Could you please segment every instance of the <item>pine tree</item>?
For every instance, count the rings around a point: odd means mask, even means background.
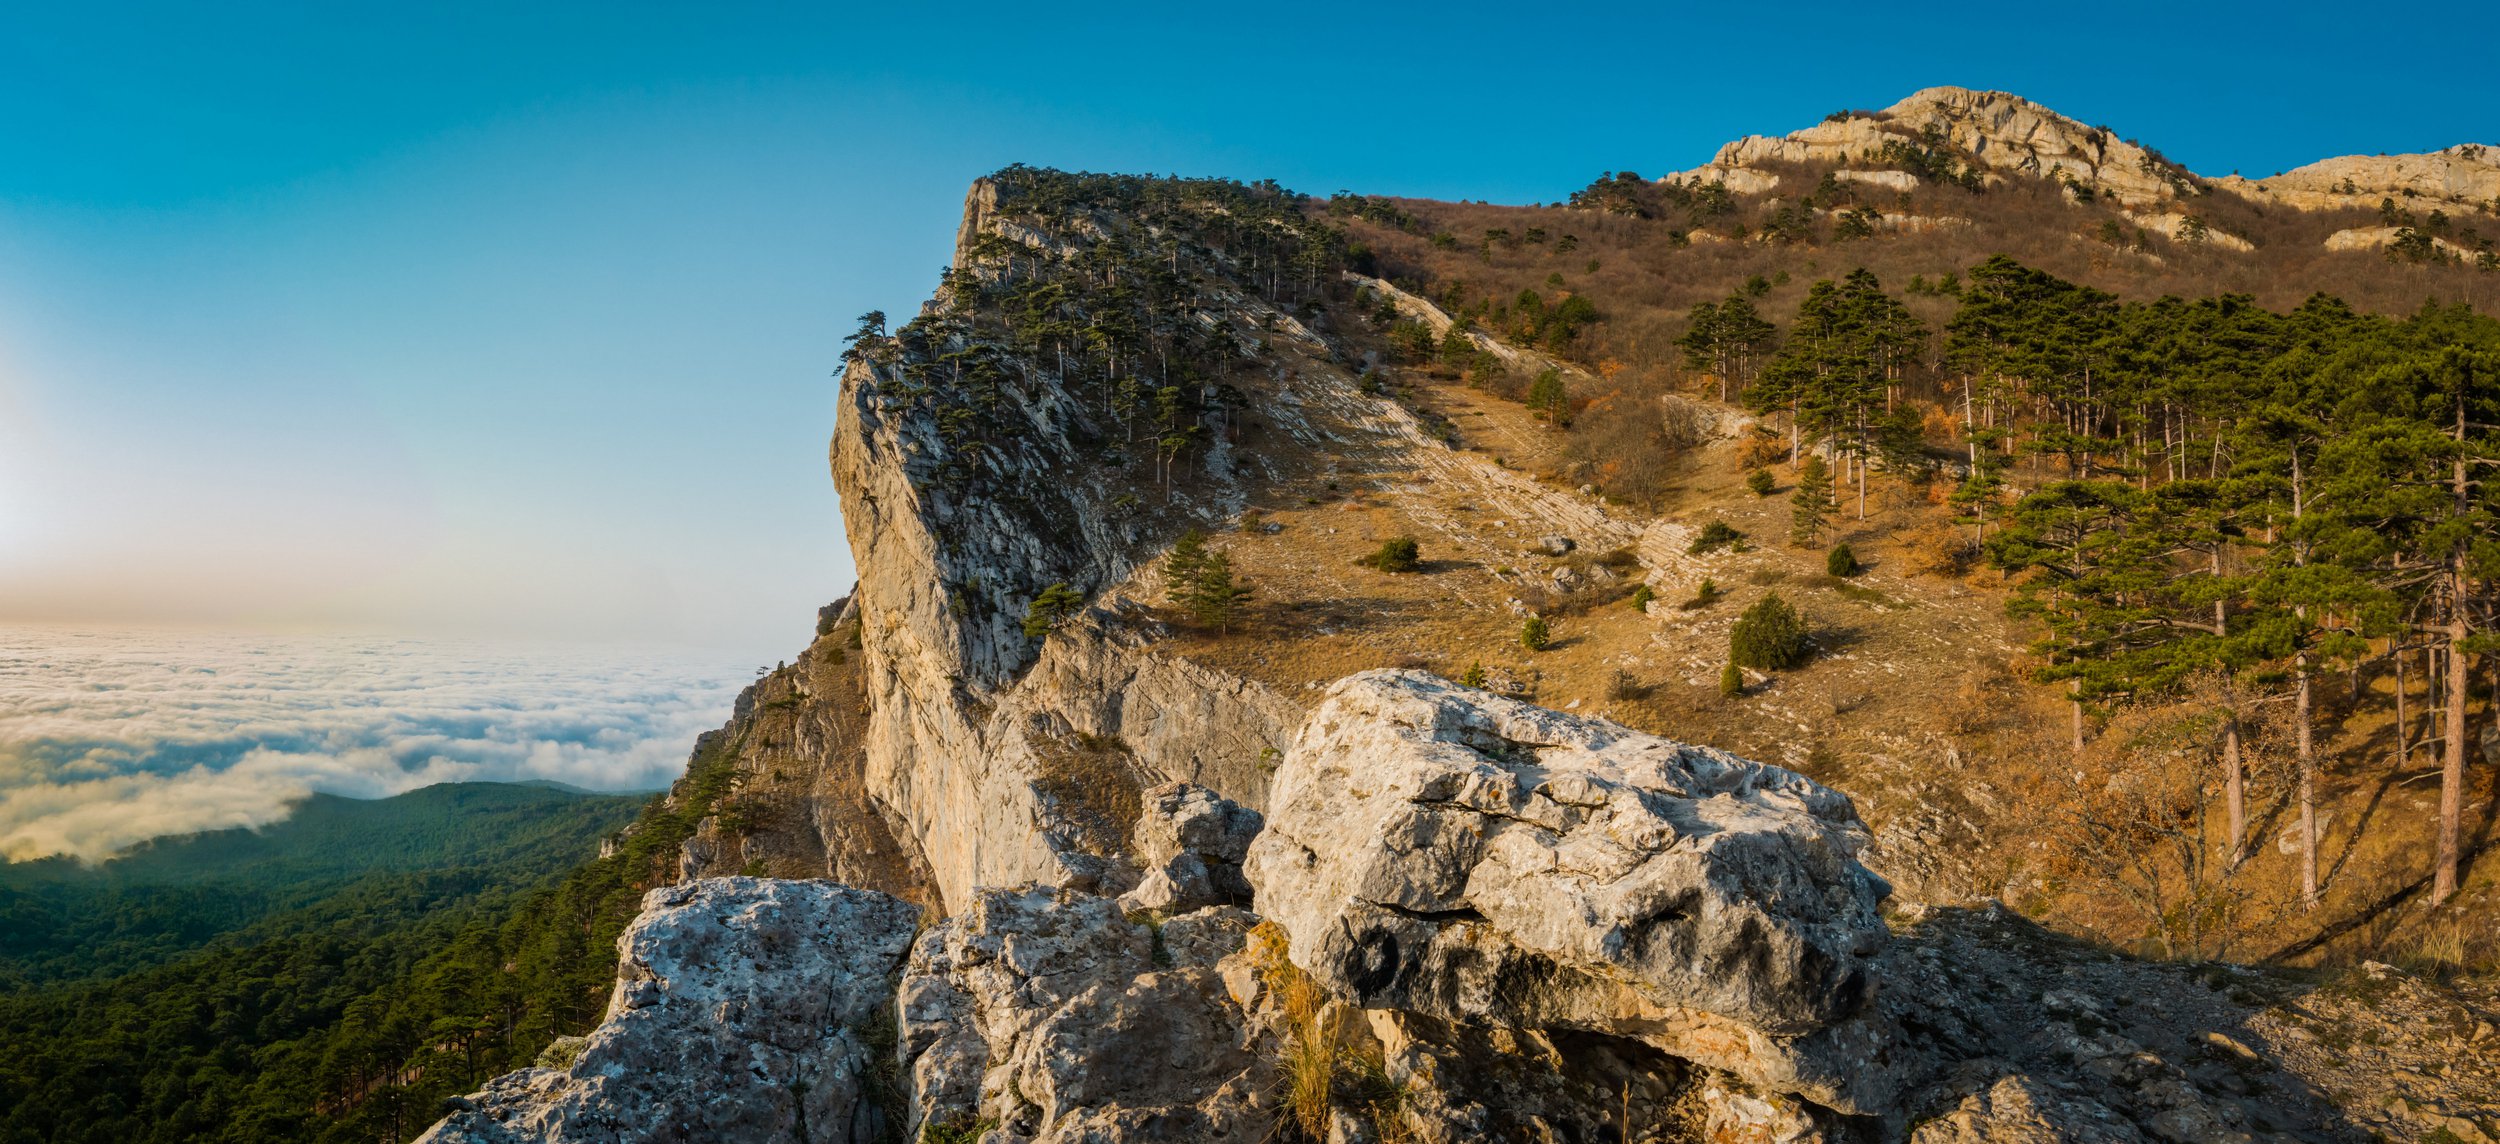
[[[1541,416],[1551,424],[1561,426],[1569,423],[1567,388],[1558,369],[1549,368],[1540,372],[1532,383],[1526,397],[1526,405],[1533,415]]]
[[[1083,604],[1083,596],[1063,582],[1050,585],[1032,600],[1021,625],[1024,636],[1031,639],[1044,639]]]
[[[1744,691],[1745,681],[1742,671],[1735,663],[1729,662],[1723,666],[1719,682],[1719,692],[1724,697],[1739,697]]]
[[[1541,616],[1531,614],[1524,621],[1519,639],[1521,646],[1531,652],[1542,651],[1548,646],[1550,637],[1547,621]]]
[[[1185,532],[1174,545],[1163,565],[1166,601],[1185,610],[1191,609],[1201,570],[1207,557],[1207,534],[1194,528]]]
[[[1473,661],[1462,675],[1460,681],[1462,685],[1472,688],[1481,689],[1487,684],[1488,673],[1480,661]]]
[[[1222,633],[1228,633],[1230,623],[1236,619],[1241,604],[1252,595],[1252,588],[1235,578],[1228,556],[1219,551],[1208,551],[1200,562],[1189,592],[1188,609],[1200,624],[1217,628]]]
[[[1792,542],[1801,547],[1813,545],[1818,541],[1836,507],[1833,502],[1829,469],[1819,455],[1808,455],[1800,465],[1791,498],[1792,510]]]
[[[1847,543],[1836,545],[1827,555],[1826,568],[1827,574],[1834,577],[1845,578],[1857,575],[1862,569],[1851,548]]]

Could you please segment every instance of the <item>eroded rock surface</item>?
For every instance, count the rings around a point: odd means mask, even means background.
[[[1813,1046],[1831,1066],[1801,1064],[1789,1047],[1864,1010],[1874,991],[1870,965],[1887,938],[1878,910],[1887,888],[1855,860],[1865,834],[1847,798],[1791,772],[1476,691],[1419,672],[1375,671],[1341,680],[1305,727],[1277,774],[1268,829],[1252,847],[1248,871],[1262,909],[1291,935],[1294,960],[1358,1006],[1525,1027],[1567,1027],[1639,1036],[1668,1051],[1779,1088],[1801,1088],[1841,1108],[1863,1104],[1841,1062],[1865,1052],[1854,1030],[1825,1034]]]
[[[866,1098],[876,1064],[873,1030],[890,1019],[893,977],[908,950],[920,911],[897,898],[822,882],[729,878],[685,883],[649,892],[641,914],[620,940],[619,978],[605,1020],[564,1068],[536,1067],[498,1077],[420,1139],[433,1144],[499,1144],[522,1141],[574,1144],[701,1140],[876,1140],[885,1111]]]
[[[1159,927],[1128,919],[1112,899],[1064,889],[1031,887],[978,893],[965,912],[924,933],[913,950],[900,990],[901,1044],[912,1111],[908,1138],[919,1139],[925,1124],[957,1129],[978,1124],[998,1129],[990,1144],[1129,1140],[1258,1141],[1273,1121],[1267,1057],[1255,1051],[1245,1014],[1226,989],[1218,961],[1239,950],[1253,920],[1238,909],[1218,908],[1168,920]]]

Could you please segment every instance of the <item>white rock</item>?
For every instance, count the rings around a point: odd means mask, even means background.
[[[1887,940],[1878,908],[1888,888],[1855,859],[1867,836],[1847,798],[1786,770],[1489,695],[1418,672],[1370,671],[1340,681],[1305,726],[1277,773],[1269,817],[1246,866],[1264,914],[1286,928],[1294,961],[1353,1004],[1516,1026],[1564,1026],[1642,1037],[1660,1048],[1844,1110],[1862,1103],[1826,1065],[1799,1057],[1789,1043],[1860,1012],[1871,998],[1870,962]],[[1828,1047],[1837,1061],[1863,1046]]]
[[[865,1099],[873,1049],[866,1030],[882,1022],[918,919],[918,908],[893,897],[824,882],[726,878],[663,887],[645,895],[642,913],[620,939],[620,965],[606,1020],[583,1043],[567,1068],[534,1067],[498,1078],[419,1139],[432,1144],[545,1144],[795,1138],[802,1123],[820,1137],[874,1139],[884,1111]]]
[[[929,930],[915,945],[900,988],[901,1049],[914,1114],[905,1138],[919,1139],[924,1124],[959,1125],[989,1118],[1013,1139],[1041,1144],[1159,1139],[1256,1142],[1271,1123],[1255,1098],[1269,1082],[1263,1057],[1249,1051],[1251,1032],[1217,962],[1239,950],[1253,919],[1239,910],[1215,909],[1172,919],[1157,930],[1127,919],[1114,901],[1058,888],[980,891],[964,912]]]

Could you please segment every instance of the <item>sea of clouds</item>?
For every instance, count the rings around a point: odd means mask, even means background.
[[[269,823],[310,792],[377,798],[444,781],[549,780],[593,790],[656,790],[681,773],[695,735],[725,722],[736,691],[754,672],[718,653],[668,648],[507,644],[384,637],[302,636],[97,628],[0,626],[0,856],[13,861],[59,853],[97,860],[152,836]]]

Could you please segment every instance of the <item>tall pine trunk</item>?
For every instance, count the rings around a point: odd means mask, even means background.
[[[2463,552],[2452,554],[2450,616],[2447,632],[2451,644],[2446,671],[2448,709],[2439,804],[2435,863],[2430,901],[2435,907],[2447,901],[2457,891],[2459,859],[2459,830],[2466,745],[2467,654],[2462,646],[2469,633],[2466,621],[2464,593],[2466,577]]]
[[[2298,779],[2299,827],[2301,838],[2301,896],[2304,909],[2315,909],[2319,899],[2315,802],[2315,762],[2312,726],[2311,674],[2306,653],[2296,656],[2296,689],[2295,706]]]

